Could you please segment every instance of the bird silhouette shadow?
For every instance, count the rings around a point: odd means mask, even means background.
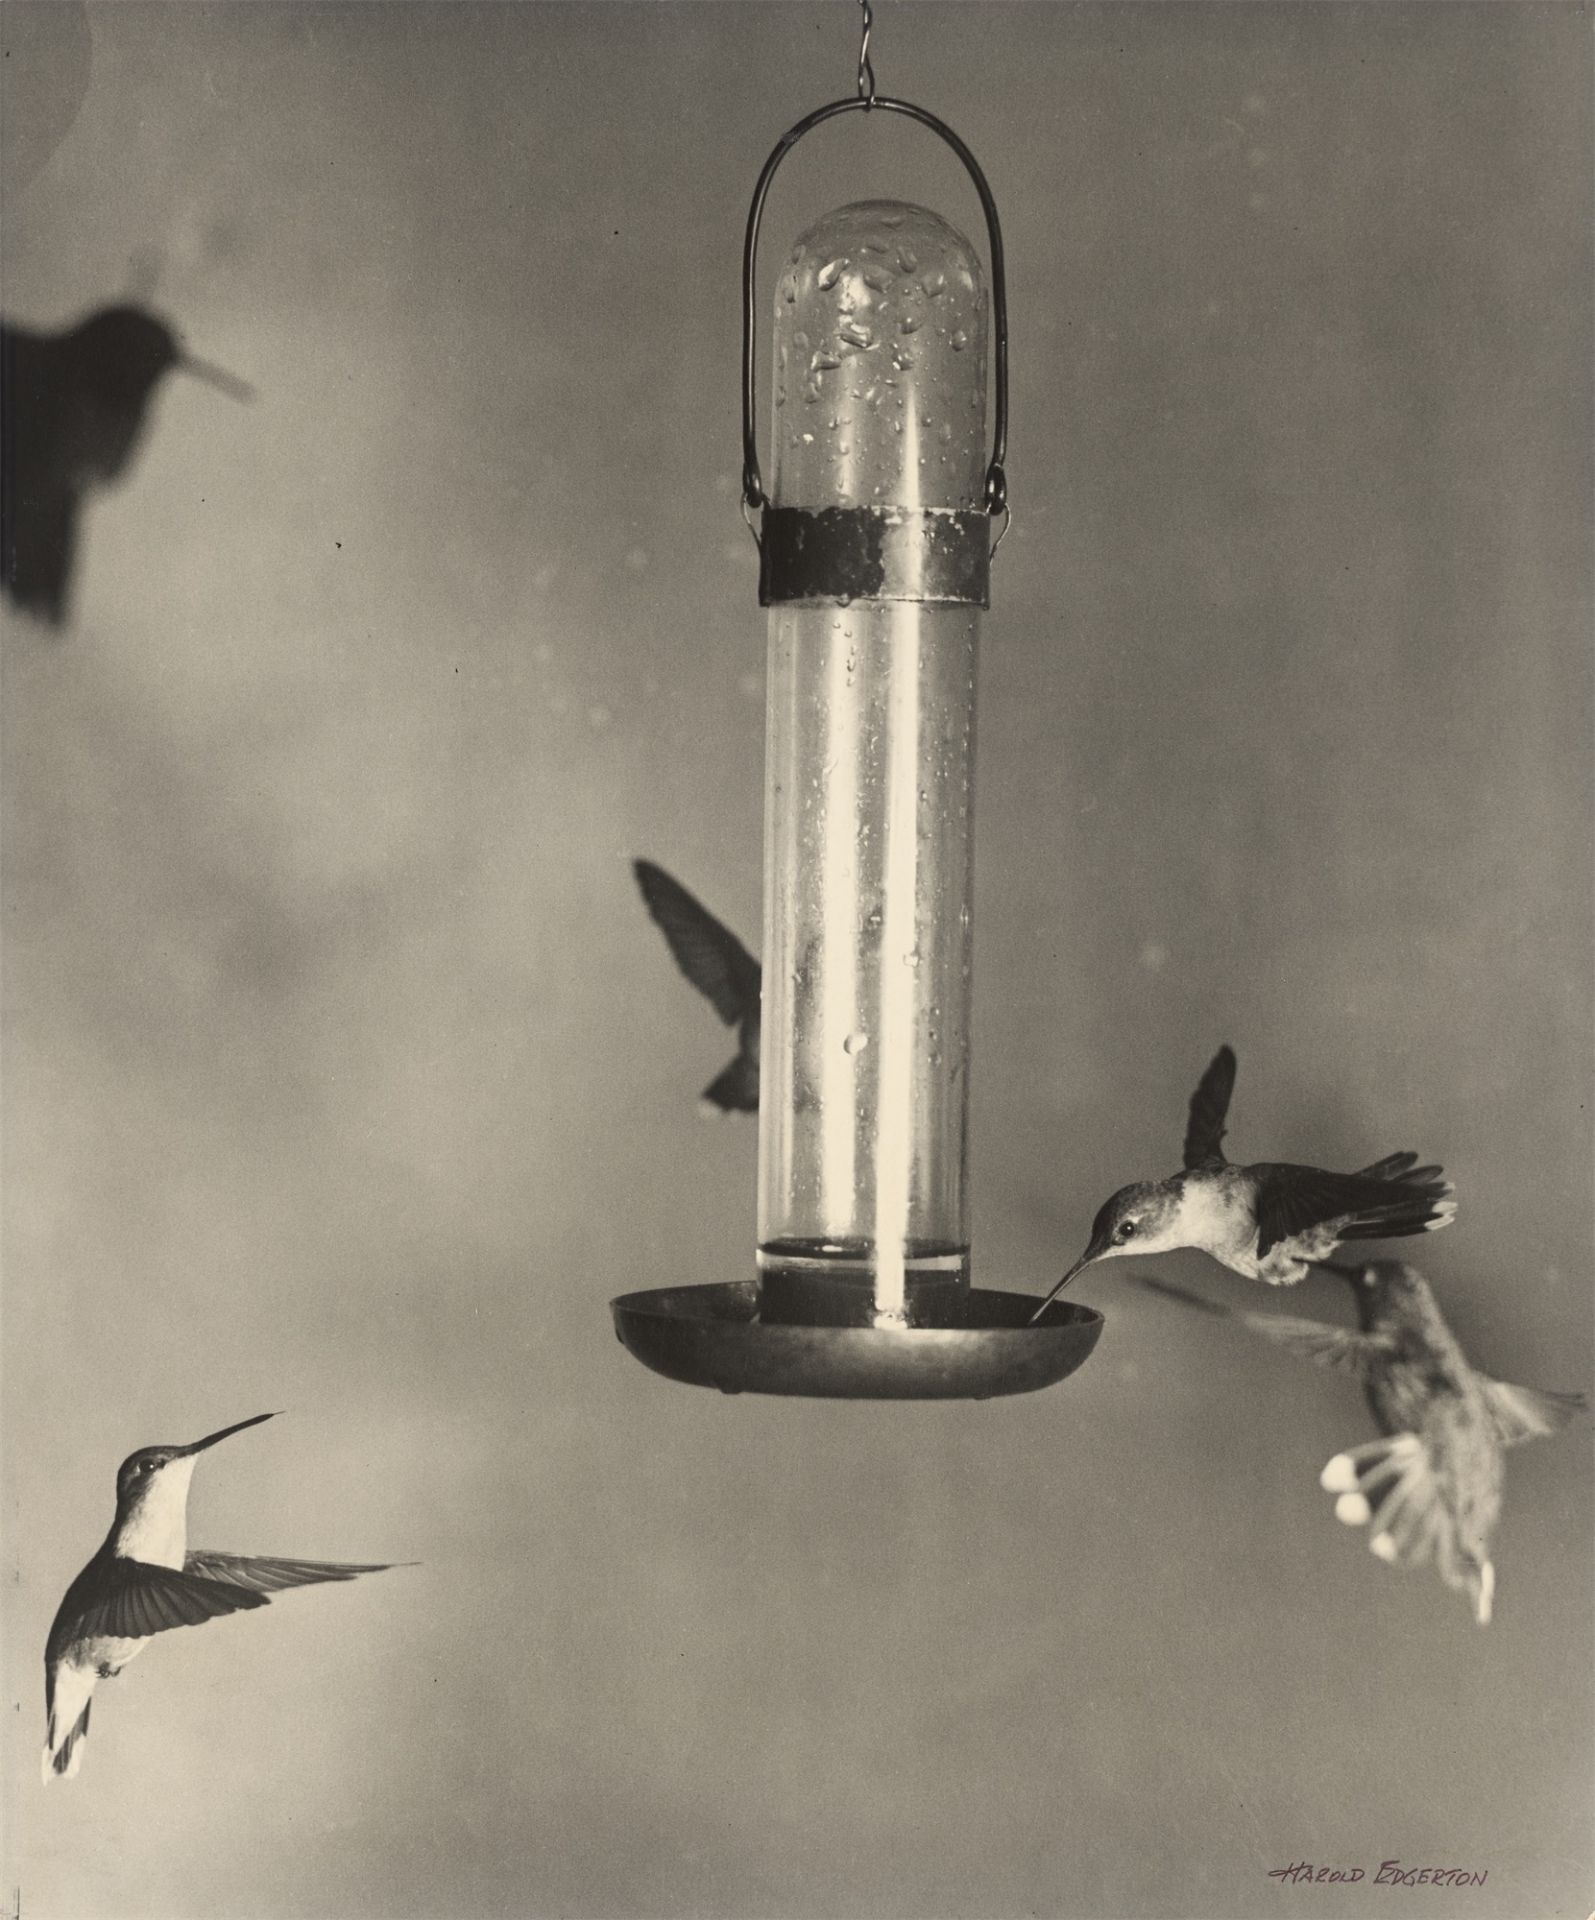
[[[50,334],[0,320],[0,588],[15,607],[57,630],[68,624],[82,508],[90,494],[125,479],[146,433],[154,394],[168,373],[186,372],[240,402],[254,399],[253,388],[224,370],[190,354],[171,325],[141,306],[128,303],[103,307],[72,326]]]

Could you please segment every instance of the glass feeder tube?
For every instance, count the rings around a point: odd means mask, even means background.
[[[975,677],[980,609],[989,602],[986,406],[987,298],[978,255],[938,214],[903,202],[865,201],[832,211],[803,234],[781,273],[775,300],[773,482],[763,522],[761,596],[769,608],[764,934],[758,1230],[761,1311],[764,1319],[885,1326],[953,1322],[970,1283],[967,1151]]]

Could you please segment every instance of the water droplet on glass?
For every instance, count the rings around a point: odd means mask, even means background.
[[[868,1044],[868,1035],[860,1031],[854,1031],[846,1036],[843,1043],[844,1052],[850,1056],[855,1056],[864,1050]]]
[[[838,329],[839,337],[848,344],[860,349],[866,349],[874,345],[874,334],[870,328],[856,320],[846,320]]]
[[[917,256],[909,249],[905,247],[899,250],[897,256],[898,265],[901,271],[906,274],[911,274],[917,270],[919,262]]]
[[[829,290],[834,287],[841,272],[846,263],[845,257],[839,257],[827,263],[821,268],[817,276],[817,285],[822,290]]]
[[[905,334],[910,334],[918,330],[922,323],[921,319],[914,314],[909,313],[904,315],[900,322],[899,331]]]
[[[962,329],[954,331],[950,339],[950,345],[954,351],[962,351],[968,344],[968,336]]]
[[[927,276],[924,282],[925,291],[930,298],[938,298],[945,289],[945,277],[939,270]]]
[[[890,289],[891,278],[889,270],[881,267],[871,267],[864,271],[862,277],[865,286],[878,293],[885,293]]]

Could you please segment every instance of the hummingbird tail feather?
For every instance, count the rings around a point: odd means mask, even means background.
[[[740,1052],[725,1069],[704,1091],[701,1101],[722,1113],[757,1112],[759,1105],[759,1067]]]
[[[1385,1181],[1392,1189],[1389,1201],[1363,1208],[1340,1228],[1340,1241],[1404,1237],[1445,1227],[1454,1220],[1457,1209],[1453,1186],[1439,1165],[1417,1166],[1415,1153],[1394,1154],[1363,1170],[1361,1177]]]
[[[1491,1563],[1459,1541],[1455,1516],[1445,1502],[1426,1447],[1416,1434],[1402,1433],[1353,1447],[1333,1457],[1321,1472],[1320,1485],[1336,1495],[1335,1514],[1346,1525],[1369,1526],[1369,1551],[1387,1564],[1416,1567],[1433,1559],[1446,1586],[1470,1594],[1480,1625],[1490,1619],[1494,1580]]]
[[[44,1784],[48,1785],[53,1775],[69,1779],[75,1777],[81,1765],[83,1744],[86,1740],[92,1700],[84,1702],[82,1711],[59,1745],[55,1746],[55,1718],[52,1714],[41,1762],[41,1774]]]

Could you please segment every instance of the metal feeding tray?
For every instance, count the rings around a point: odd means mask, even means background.
[[[1072,1302],[1054,1301],[1032,1326],[1035,1296],[977,1289],[964,1290],[943,1324],[896,1328],[768,1323],[759,1318],[759,1283],[747,1281],[626,1293],[610,1302],[618,1339],[641,1363],[672,1380],[737,1392],[862,1399],[980,1399],[1040,1390],[1065,1378],[1088,1359],[1103,1329],[1102,1314]]]

